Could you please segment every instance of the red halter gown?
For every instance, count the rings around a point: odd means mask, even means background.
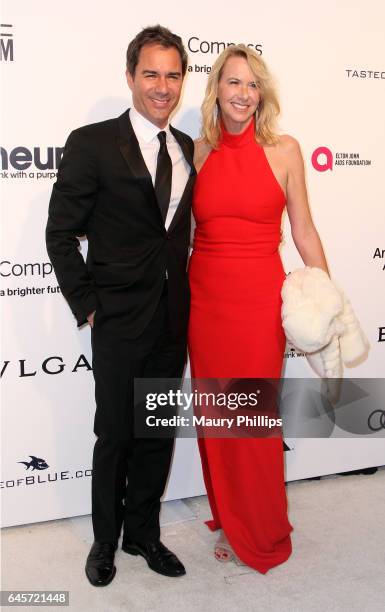
[[[281,323],[281,288],[285,275],[278,250],[281,234],[281,218],[286,198],[271,169],[262,146],[255,141],[252,121],[243,133],[236,136],[223,130],[219,149],[211,152],[198,175],[194,191],[193,210],[196,223],[193,252],[189,263],[189,276],[191,291],[191,311],[189,327],[189,353],[193,378],[277,378],[281,376],[285,339]],[[282,438],[204,438],[198,439],[205,482],[213,518],[207,524],[212,531],[222,527],[235,553],[243,562],[262,573],[287,560],[291,553],[290,525],[287,515]]]

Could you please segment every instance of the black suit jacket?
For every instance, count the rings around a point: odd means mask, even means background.
[[[170,320],[173,332],[178,336],[186,334],[189,308],[189,292],[186,271],[190,234],[191,204],[192,188],[196,173],[193,164],[193,142],[189,136],[174,128],[170,127],[190,167],[190,175],[169,229],[165,229],[150,175],[144,162],[127,110],[120,117],[80,128],[72,132],[67,140],[50,201],[46,235],[47,249],[63,294],[67,300],[80,326],[86,322],[87,315],[96,309],[95,326],[100,320],[112,330],[129,338],[138,337],[149,322],[156,308],[163,288],[166,271],[168,275]],[[79,250],[78,236],[85,234],[88,239],[88,252],[86,264]]]

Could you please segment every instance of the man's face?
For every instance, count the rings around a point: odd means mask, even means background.
[[[183,80],[182,73],[182,62],[178,51],[175,47],[166,48],[155,44],[145,46],[141,49],[134,76],[127,71],[126,75],[128,84],[132,92],[133,103],[137,111],[150,121],[161,129],[165,127],[172,111],[177,105],[180,97]]]

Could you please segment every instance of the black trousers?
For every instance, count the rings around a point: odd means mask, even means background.
[[[175,439],[153,439],[135,438],[133,413],[134,397],[134,378],[178,378],[182,376],[186,358],[186,339],[176,339],[170,334],[168,325],[167,284],[152,320],[139,338],[131,340],[103,331],[103,318],[97,318],[92,333],[93,368],[95,383],[96,409],[94,431],[97,436],[93,456],[92,491],[92,517],[95,541],[117,543],[123,524],[123,532],[128,538],[141,542],[158,539],[160,535],[159,520],[160,502],[167,480]]]

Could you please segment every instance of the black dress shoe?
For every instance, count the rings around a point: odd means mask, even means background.
[[[150,568],[154,571],[165,576],[176,577],[184,575],[186,572],[183,565],[176,556],[176,555],[166,548],[159,540],[157,541],[142,543],[135,542],[123,537],[122,550],[127,553],[133,555],[142,555]]]
[[[86,562],[85,571],[87,577],[90,583],[94,586],[106,586],[112,581],[116,573],[116,568],[114,564],[114,557],[117,546],[113,543],[108,543],[94,542],[92,546]]]

